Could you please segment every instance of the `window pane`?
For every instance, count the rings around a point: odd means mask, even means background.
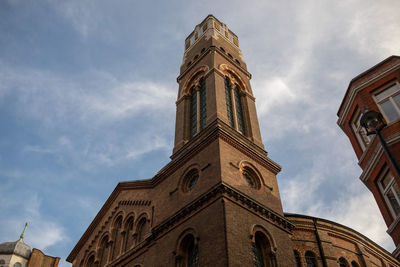
[[[198,265],[198,247],[191,244],[188,250],[188,267],[197,267]]]
[[[253,249],[252,247],[253,253],[253,257],[254,267],[264,267],[264,262],[262,253],[262,249],[260,245],[257,241],[256,243],[253,243]]]
[[[244,133],[244,125],[242,108],[239,89],[236,85],[234,92],[235,96],[236,112],[238,125],[238,129],[243,135]]]
[[[192,137],[196,134],[197,130],[197,97],[195,88],[193,87],[191,90],[190,109],[190,136]]]
[[[375,96],[378,102],[392,95],[398,91],[399,91],[399,89],[396,84],[386,89],[380,93],[376,95]]]
[[[392,179],[392,177],[390,173],[388,171],[387,174],[386,173],[384,177],[383,177],[381,181],[381,186],[382,184],[383,189],[386,189],[388,185]]]
[[[347,261],[343,258],[340,258],[339,261],[340,267],[348,267]]]
[[[391,188],[386,192],[386,196],[396,216],[400,214],[400,206],[398,201],[396,198],[395,194],[396,192],[398,196],[400,194],[399,190],[397,186],[397,183],[393,183],[395,184],[397,188]]]
[[[225,92],[226,98],[227,110],[227,114],[229,122],[231,127],[234,127],[233,117],[232,110],[232,103],[231,90],[230,83],[227,77],[225,80]]]
[[[393,121],[399,117],[398,113],[397,112],[392,104],[389,99],[381,103],[380,104],[380,105],[389,122]]]
[[[399,109],[400,107],[400,94],[396,94],[398,95],[393,96],[393,99]]]
[[[309,251],[307,251],[305,255],[307,267],[315,267],[316,265],[315,261],[315,257],[313,253]]]
[[[203,129],[205,128],[206,122],[206,95],[205,80],[203,79],[201,79],[200,84],[200,128]]]
[[[294,251],[295,258],[296,262],[296,267],[301,267],[301,262],[299,253],[296,251]]]

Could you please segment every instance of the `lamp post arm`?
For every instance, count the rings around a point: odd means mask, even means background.
[[[383,149],[389,160],[396,173],[397,178],[399,181],[400,177],[400,169],[394,159],[391,153],[388,148],[386,143],[381,134],[381,131],[377,129],[376,134],[381,144]]]

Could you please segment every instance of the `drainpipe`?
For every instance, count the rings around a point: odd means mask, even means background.
[[[317,218],[313,218],[313,222],[315,230],[315,235],[316,237],[319,250],[322,261],[323,267],[327,267],[326,259],[324,253],[321,242],[317,228]]]

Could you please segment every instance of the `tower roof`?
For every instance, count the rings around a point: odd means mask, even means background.
[[[12,242],[8,242],[0,243],[0,254],[14,254],[20,256],[24,258],[29,259],[29,258],[31,254],[31,248],[26,244],[24,242],[22,238],[19,239],[19,240]]]

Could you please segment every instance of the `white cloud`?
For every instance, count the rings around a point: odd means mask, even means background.
[[[41,208],[42,204],[38,196],[35,194],[18,199],[18,193],[13,195],[17,197],[12,198],[10,193],[2,192],[2,197],[7,196],[5,201],[2,201],[0,205],[1,210],[7,210],[11,206],[15,207],[19,212],[5,216],[3,213],[3,218],[1,222],[1,229],[8,229],[7,235],[2,237],[8,239],[1,242],[8,241],[17,240],[23,229],[24,223],[28,222],[29,224],[24,240],[31,248],[37,248],[41,250],[45,250],[57,243],[67,241],[68,239],[65,233],[65,229],[56,221],[43,214]]]

